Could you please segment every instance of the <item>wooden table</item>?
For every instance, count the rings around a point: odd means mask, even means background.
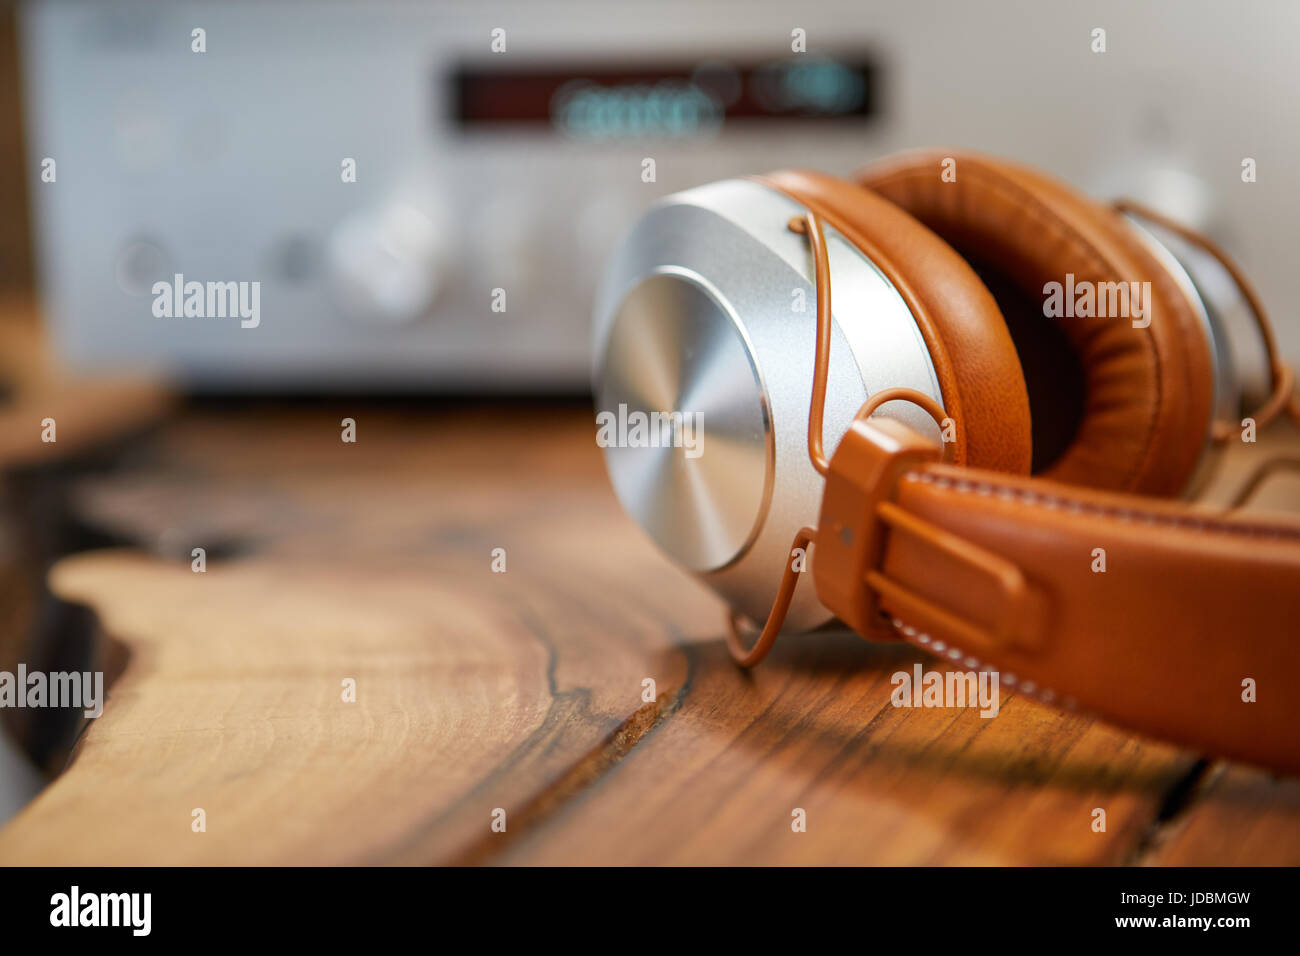
[[[113,469],[75,479],[67,501],[80,520],[127,546],[68,555],[50,570],[50,586],[63,602],[89,609],[115,674],[104,715],[87,726],[68,769],[0,833],[0,863],[182,863],[1117,864],[1300,863],[1300,782],[1217,762],[1004,692],[1000,716],[987,721],[972,710],[910,710],[890,706],[890,675],[923,658],[904,644],[872,644],[844,632],[787,637],[753,674],[732,667],[722,642],[723,606],[659,555],[613,500],[594,439],[590,410],[579,405],[389,406],[345,401],[191,407],[121,454]],[[1279,477],[1267,494],[1295,500],[1299,481]],[[340,441],[342,418],[356,419],[357,442]],[[207,571],[191,570],[193,547],[207,548]],[[1093,809],[1106,809],[1106,832],[1093,832]],[[505,573],[492,570],[495,548],[505,549]],[[805,811],[806,833],[791,829],[796,809]]]

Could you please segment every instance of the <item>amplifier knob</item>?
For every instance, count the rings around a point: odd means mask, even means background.
[[[348,316],[371,324],[396,326],[408,324],[430,313],[442,285],[447,250],[434,216],[426,209],[409,202],[393,201],[361,211],[341,221],[332,232],[327,245],[327,261],[335,299]]]

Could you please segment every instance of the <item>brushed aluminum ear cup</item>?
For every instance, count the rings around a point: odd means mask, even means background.
[[[645,277],[624,295],[609,330],[597,401],[603,419],[619,431],[602,437],[609,474],[621,501],[664,552],[692,571],[705,572],[725,566],[748,547],[763,522],[773,474],[771,421],[765,394],[741,323],[701,276],[670,267]],[[642,440],[633,440],[636,427],[644,431]]]
[[[727,180],[674,195],[650,208],[614,253],[599,291],[595,311],[594,377],[598,431],[615,491],[624,507],[668,556],[699,576],[737,611],[757,621],[765,619],[788,561],[791,540],[799,528],[816,522],[823,482],[808,460],[807,438],[815,343],[815,293],[808,243],[787,225],[806,211],[796,200],[766,185],[748,180]],[[883,274],[845,237],[829,227],[825,237],[833,281],[833,325],[823,439],[829,455],[868,395],[895,385],[912,388],[943,401],[929,353],[906,304]],[[787,620],[791,629],[809,629],[830,618],[809,586],[798,590]],[[891,402],[880,411],[938,440],[938,430],[925,412],[905,402]]]

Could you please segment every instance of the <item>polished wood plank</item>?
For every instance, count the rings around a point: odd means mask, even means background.
[[[1279,778],[1259,769],[1226,764],[1218,764],[1192,797],[1186,809],[1165,831],[1141,861],[1150,865],[1214,866],[1227,862],[1271,866],[1300,866],[1300,779]]]
[[[720,607],[701,591],[679,593],[679,574],[639,541],[608,498],[589,500],[601,466],[588,434],[574,463],[554,459],[554,442],[578,438],[572,414],[559,426],[546,416],[484,432],[472,417],[422,429],[359,415],[360,442],[341,444],[336,418],[289,414],[276,429],[260,416],[220,416],[179,425],[158,438],[167,468],[189,476],[187,502],[157,513],[141,502],[141,517],[163,515],[172,541],[204,543],[189,526],[236,535],[257,526],[264,550],[192,572],[188,552],[166,559],[128,551],[93,552],[62,561],[51,583],[60,597],[96,608],[106,635],[126,645],[131,657],[102,718],[90,723],[71,767],[0,834],[0,861],[8,863],[313,863],[390,861],[420,844],[422,861],[456,860],[490,830],[493,809],[524,807],[619,734],[639,710],[642,679],[652,676],[667,695],[683,681],[685,656],[674,645],[693,636],[689,621],[715,626]],[[491,571],[492,548],[506,547],[507,573]],[[193,809],[206,811],[206,833],[191,831]],[[357,702],[342,701],[342,681],[356,680]],[[659,613],[668,593],[676,614]]]
[[[999,716],[985,721],[972,710],[901,710],[890,705],[890,674],[929,661],[904,644],[874,644],[835,630],[786,638],[755,673],[739,673],[725,656],[721,604],[659,556],[612,499],[592,436],[590,412],[579,407],[405,408],[337,402],[289,407],[197,407],[160,430],[114,472],[85,478],[75,494],[80,517],[137,546],[65,558],[51,575],[57,594],[95,610],[105,635],[130,654],[103,716],[88,727],[71,768],[0,834],[0,862],[185,863],[1157,863],[1187,839],[1220,862],[1268,862],[1297,847],[1290,785],[1253,796],[1196,824],[1198,811],[1213,812],[1215,787],[1195,755],[1006,693]],[[1196,835],[1219,824],[1260,834],[1236,841]],[[211,549],[207,573],[190,571],[192,546]],[[339,441],[341,417],[356,418],[358,443]],[[342,702],[341,681],[356,678],[357,703]],[[193,808],[207,811],[207,832],[191,832]],[[490,569],[495,547],[506,548],[507,573]],[[807,832],[791,831],[794,808],[806,811]],[[494,808],[506,810],[506,832],[491,829]],[[644,678],[657,681],[656,700],[641,699]],[[1093,831],[1094,809],[1106,809],[1106,832]]]

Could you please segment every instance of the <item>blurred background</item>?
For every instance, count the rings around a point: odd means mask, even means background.
[[[62,355],[80,367],[157,366],[194,387],[217,390],[584,390],[591,291],[607,249],[653,197],[714,179],[802,164],[841,173],[892,150],[933,143],[978,148],[1040,166],[1097,195],[1130,194],[1213,234],[1238,255],[1280,318],[1285,351],[1296,356],[1300,339],[1285,306],[1300,294],[1292,241],[1300,207],[1300,129],[1294,121],[1296,5],[1260,2],[1227,11],[1216,2],[1088,3],[657,2],[653,4],[553,3],[31,3],[6,16],[3,282],[21,288],[36,276],[44,314]],[[260,325],[250,329],[228,321],[155,318],[151,286],[180,274],[188,281],[260,282]],[[1242,183],[1243,159],[1256,160],[1258,182]],[[655,181],[643,181],[643,159],[655,159]],[[1105,53],[1095,52],[1094,29],[1104,29]],[[50,158],[58,181],[41,181]]]
[[[172,384],[168,396],[272,396],[584,396],[588,390],[591,295],[610,246],[655,197],[711,180],[798,164],[842,174],[895,149],[938,144],[980,149],[1042,167],[1098,196],[1130,195],[1212,235],[1236,256],[1272,309],[1283,354],[1300,360],[1300,272],[1294,265],[1300,208],[1300,132],[1295,105],[1300,6],[1285,1],[1227,5],[1207,0],[1078,3],[816,2],[661,0],[649,2],[288,2],[48,2],[0,9],[0,325],[6,342],[1,392],[16,422],[24,388],[61,401],[86,382],[126,373]],[[96,467],[97,448],[158,415],[169,400],[144,389],[82,404],[121,411],[71,449],[76,461],[38,459],[7,442],[6,481],[10,517],[2,533],[9,622],[0,657],[75,661],[87,654],[79,612],[52,601],[40,582],[51,561],[101,540],[69,515],[62,477]],[[0,820],[37,786],[31,767],[57,768],[79,722],[36,730],[9,714]],[[156,283],[257,283],[256,317],[161,317]],[[1248,159],[1258,181],[1242,181]]]

